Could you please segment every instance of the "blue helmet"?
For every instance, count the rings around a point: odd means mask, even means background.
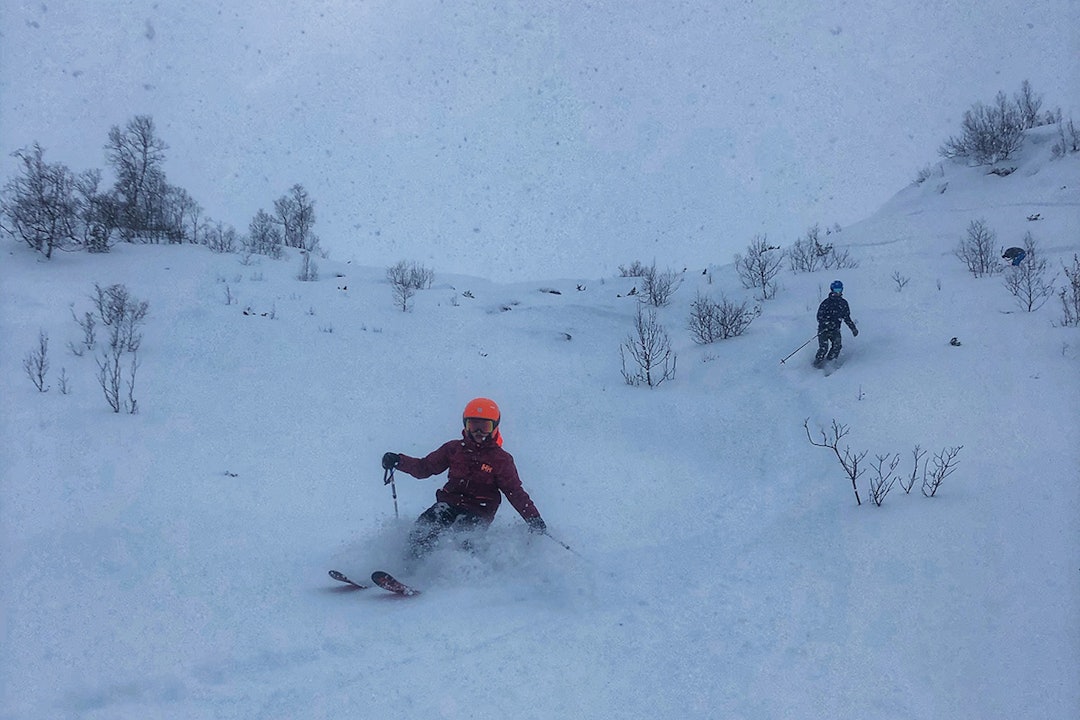
[[[833,292],[842,294],[843,290],[843,283],[838,280],[834,280],[830,286],[830,290]]]

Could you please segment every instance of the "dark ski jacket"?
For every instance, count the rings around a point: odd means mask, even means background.
[[[511,454],[501,448],[494,435],[481,444],[477,444],[464,431],[462,439],[448,442],[421,459],[401,454],[398,468],[419,480],[448,470],[448,482],[436,492],[436,499],[474,514],[489,522],[494,518],[501,502],[500,491],[525,521],[541,516],[528,494],[524,489]]]
[[[1026,253],[1025,249],[1017,247],[1010,247],[1003,253],[1002,258],[1010,261],[1014,266],[1018,266],[1026,257]]]
[[[838,293],[830,292],[829,296],[821,302],[817,312],[817,318],[819,329],[819,333],[827,331],[838,331],[843,320],[853,332],[857,329],[850,317],[850,310],[848,302]]]

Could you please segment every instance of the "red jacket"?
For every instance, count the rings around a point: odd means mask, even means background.
[[[420,480],[449,470],[447,483],[436,492],[436,500],[468,511],[490,522],[495,516],[501,501],[500,491],[524,519],[539,518],[540,514],[522,485],[512,456],[498,445],[493,436],[479,446],[463,432],[463,439],[449,441],[422,459],[401,454],[398,468]]]

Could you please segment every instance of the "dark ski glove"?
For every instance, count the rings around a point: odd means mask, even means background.
[[[529,527],[531,533],[542,534],[546,533],[546,524],[541,517],[533,517],[535,518],[530,518],[526,521]]]
[[[857,337],[859,333],[857,326],[852,328],[852,333],[853,337]]]
[[[392,469],[397,467],[400,461],[400,457],[398,454],[391,452],[386,452],[382,458],[382,467],[387,470]]]

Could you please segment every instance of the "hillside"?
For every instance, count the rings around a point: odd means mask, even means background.
[[[876,214],[829,237],[858,260],[858,268],[781,277],[781,288],[743,336],[703,347],[692,343],[685,325],[695,292],[746,298],[728,257],[687,271],[672,303],[658,312],[678,356],[677,377],[653,390],[623,383],[618,352],[635,315],[634,278],[588,276],[510,283],[439,273],[408,313],[395,309],[383,269],[325,260],[317,283],[297,282],[297,258],[249,264],[193,246],[118,246],[106,256],[61,252],[47,263],[17,244],[5,244],[0,265],[0,389],[5,401],[0,437],[0,718],[804,718],[1073,718],[1080,714],[1080,488],[1080,372],[1080,329],[1062,327],[1056,298],[1034,313],[1021,313],[999,277],[974,279],[952,253],[971,220],[984,219],[1005,247],[1031,232],[1056,271],[1080,249],[1080,161],[1054,159],[1037,131],[1008,177],[946,163],[933,178],[902,190]],[[387,449],[420,456],[457,435],[463,403],[480,394],[499,400],[507,447],[555,539],[533,538],[508,506],[474,554],[447,547],[407,578],[425,592],[408,601],[373,590],[352,592],[326,577],[332,567],[361,579],[377,567],[399,572],[401,538],[442,481],[397,477],[399,520],[377,461]],[[94,284],[120,283],[149,304],[134,390],[138,413],[112,413],[101,394],[94,354],[74,355],[82,334],[71,315],[89,310]],[[957,468],[932,499],[896,486],[881,507],[856,500],[835,456],[808,443],[803,423],[814,429],[846,423],[852,450],[901,455],[900,473],[909,474],[913,447],[933,454],[961,445]],[[842,278],[861,335],[844,334],[844,364],[828,377],[810,367],[813,347],[778,362],[815,332],[814,311],[834,276]],[[49,392],[39,393],[21,369],[41,330],[49,334]]]

